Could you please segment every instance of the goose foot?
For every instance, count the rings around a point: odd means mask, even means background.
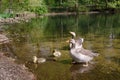
[[[72,64],[76,64],[77,62],[74,60],[72,60]]]
[[[84,67],[88,67],[88,62],[84,63],[86,64],[83,64]]]

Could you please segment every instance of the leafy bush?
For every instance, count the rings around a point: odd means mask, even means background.
[[[42,14],[47,12],[47,6],[45,4],[44,0],[32,0],[29,2],[29,6],[28,10],[32,12],[34,12],[38,14]]]
[[[43,6],[42,7],[38,6],[34,7],[30,7],[28,10],[32,12],[35,12],[37,14],[42,14],[47,13],[47,8]]]
[[[5,14],[0,14],[0,18],[10,18],[14,16],[15,15],[7,13]]]
[[[78,11],[86,12],[89,11],[89,8],[85,7],[87,6],[82,5],[78,7]]]

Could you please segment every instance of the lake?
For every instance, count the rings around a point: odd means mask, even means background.
[[[8,47],[4,45],[0,46],[0,50],[6,54],[8,56],[10,56],[16,58],[16,62],[20,64],[25,64],[25,65],[29,70],[35,74],[38,80],[119,80],[120,78],[120,15],[118,14],[83,14],[79,15],[67,15],[51,16],[47,16],[34,19],[32,19],[27,23],[23,22],[19,24],[13,24],[1,26],[3,30],[7,35],[11,41]],[[76,32],[77,36],[77,37],[81,37],[85,39],[84,40],[83,46],[84,48],[100,54],[100,56],[96,57],[91,63],[88,67],[83,67],[82,64],[71,64],[72,60],[70,56],[69,55],[69,43],[65,42],[71,38],[71,36],[68,31],[72,31]],[[37,64],[32,63],[32,60],[33,56],[42,57],[46,58],[47,60],[45,63]],[[55,60],[51,56],[54,49],[58,49],[62,54],[63,55]]]

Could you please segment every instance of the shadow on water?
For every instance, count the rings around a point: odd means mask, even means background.
[[[113,61],[118,64],[120,65],[120,57],[119,56],[117,57],[113,56],[115,57],[111,57],[111,61]]]
[[[119,46],[120,40],[120,15],[118,14],[111,15],[97,14],[91,14],[87,15],[83,15],[75,16],[77,15],[53,16],[46,17],[34,19],[33,18],[30,22],[26,23],[15,24],[7,25],[3,27],[4,31],[10,39],[11,40],[10,44],[11,48],[9,50],[5,45],[3,48],[0,45],[0,49],[4,52],[6,52],[14,54],[18,59],[17,61],[26,65],[29,69],[31,71],[36,75],[38,80],[119,80],[120,78],[120,63],[119,65],[120,59],[120,44]],[[98,57],[94,60],[98,62],[87,67],[83,67],[82,64],[74,64],[76,65],[71,64],[72,60],[69,55],[69,44],[65,42],[67,40],[71,38],[69,31],[73,31],[77,33],[77,37],[83,37],[84,39],[83,48],[91,50],[100,54],[100,57]],[[50,60],[52,61],[47,60],[45,63],[39,64],[33,64],[32,61],[33,56],[42,57],[49,59],[50,55],[52,55],[52,50],[57,49],[61,52],[62,56],[57,59],[54,61]],[[3,49],[7,49],[8,49],[7,51]]]
[[[60,63],[65,64],[71,64],[72,59],[71,61],[71,59],[67,60],[63,60],[59,61]]]
[[[90,72],[90,70],[94,69],[95,65],[91,64],[88,65],[90,66],[84,67],[83,64],[73,64],[70,68],[70,70],[72,73],[74,75],[82,73],[86,73]]]

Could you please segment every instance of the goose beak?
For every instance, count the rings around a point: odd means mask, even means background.
[[[75,32],[70,31],[69,33],[73,36],[76,37],[76,36]]]
[[[66,43],[69,43],[70,41],[71,40],[67,40]]]

